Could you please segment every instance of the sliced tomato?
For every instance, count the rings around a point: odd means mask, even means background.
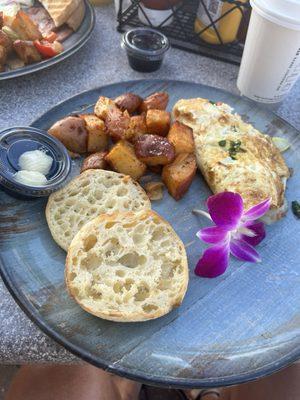
[[[50,58],[55,56],[62,52],[63,51],[63,47],[59,42],[55,41],[51,43],[45,40],[40,41],[35,39],[34,44],[34,45],[41,55],[46,58]]]

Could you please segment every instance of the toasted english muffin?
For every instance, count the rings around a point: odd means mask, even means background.
[[[51,233],[56,243],[66,251],[68,248],[73,238],[82,226],[102,213],[113,213],[116,211],[138,211],[151,209],[151,204],[148,197],[140,185],[127,176],[110,171],[102,170],[87,170],[72,180],[70,183],[60,190],[50,195],[46,209],[46,218]]]
[[[271,197],[271,207],[266,219],[270,222],[280,219],[286,212],[286,203],[284,198],[286,182],[290,175],[289,170],[281,154],[272,141],[270,136],[261,133],[251,125],[244,122],[239,115],[232,113],[232,108],[224,103],[214,103],[206,99],[196,98],[197,99],[178,100],[173,109],[173,115],[175,119],[192,128],[195,143],[197,163],[209,186],[214,193],[229,191],[237,192],[243,197],[245,210],[266,199]]]
[[[46,9],[53,20],[56,27],[60,26],[67,22],[67,21],[81,4],[82,0],[40,0],[40,2]]]
[[[188,265],[184,245],[171,226],[155,212],[148,210],[139,212],[120,212],[110,215],[101,215],[84,226],[74,238],[69,248],[67,257],[65,278],[69,292],[83,309],[96,316],[113,321],[126,322],[143,321],[160,317],[181,304],[187,288],[188,280]]]

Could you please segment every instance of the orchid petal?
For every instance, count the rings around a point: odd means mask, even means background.
[[[224,243],[226,244],[217,245],[207,248],[198,262],[195,269],[195,274],[199,276],[209,278],[213,278],[218,276],[224,273],[228,266],[229,262],[229,248],[228,243]]]
[[[233,239],[230,243],[230,252],[236,257],[244,261],[253,262],[260,262],[261,260],[259,255],[255,249],[249,244],[242,240],[237,239]]]
[[[212,227],[203,228],[196,234],[199,239],[207,243],[211,243],[215,244],[225,240],[228,235],[228,230],[225,229],[221,227],[216,226],[212,226]]]
[[[212,218],[216,225],[220,226],[227,229],[232,229],[236,228],[242,216],[243,212],[243,202],[242,198],[238,193],[228,192],[224,192],[215,195],[208,198],[207,204],[209,212]]]
[[[251,237],[248,236],[243,234],[240,236],[241,240],[242,240],[246,242],[250,245],[252,246],[256,246],[264,239],[266,235],[264,223],[259,221],[255,222],[251,221],[247,222],[243,225],[248,229],[249,229],[255,233],[255,236]]]
[[[271,200],[270,198],[254,206],[244,213],[245,220],[255,220],[261,217],[269,210],[271,204]]]

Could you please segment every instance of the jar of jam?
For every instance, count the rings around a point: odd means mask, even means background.
[[[125,33],[122,38],[122,47],[126,50],[129,63],[133,69],[142,72],[152,72],[157,70],[161,67],[164,57],[170,46],[168,38],[165,35],[158,31],[150,28],[135,28]]]

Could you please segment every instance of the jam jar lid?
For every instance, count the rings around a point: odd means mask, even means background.
[[[71,159],[67,150],[62,143],[55,138],[44,131],[31,127],[14,127],[5,130],[0,133],[0,184],[5,189],[12,193],[18,194],[27,197],[44,197],[59,189],[65,182],[71,170]],[[50,171],[46,176],[47,180],[46,184],[42,186],[32,186],[18,182],[14,179],[14,175],[21,169],[18,164],[19,157],[24,153],[33,150],[41,150],[52,157],[53,161]]]
[[[123,36],[122,41],[122,46],[130,53],[134,54],[134,56],[146,59],[153,60],[157,60],[161,59],[164,54],[169,48],[170,46],[168,38],[163,34],[155,29],[147,28],[136,28],[126,32]]]

